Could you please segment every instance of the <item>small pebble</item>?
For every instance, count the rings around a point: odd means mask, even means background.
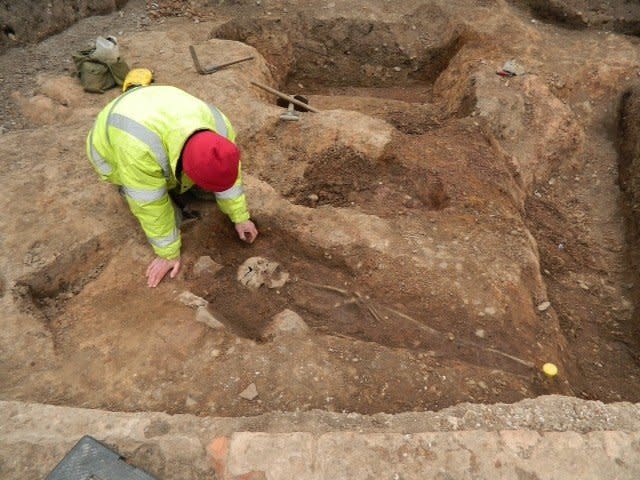
[[[547,310],[551,305],[552,304],[548,301],[547,301],[540,303],[537,307],[537,309],[541,312],[543,312]]]
[[[253,400],[259,395],[255,383],[251,383],[246,389],[242,391],[239,395],[242,398],[251,401]]]

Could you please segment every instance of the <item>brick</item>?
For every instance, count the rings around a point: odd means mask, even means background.
[[[227,460],[230,444],[230,439],[227,437],[217,437],[208,446],[207,450],[218,479],[222,480],[226,478]]]

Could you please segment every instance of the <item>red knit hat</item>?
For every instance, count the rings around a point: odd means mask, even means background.
[[[186,143],[182,155],[182,162],[183,172],[198,186],[208,191],[215,192],[222,192],[232,187],[238,176],[240,152],[236,145],[224,137],[212,131],[200,131],[191,136]]]

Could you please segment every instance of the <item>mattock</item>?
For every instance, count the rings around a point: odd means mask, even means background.
[[[252,60],[256,57],[252,56],[226,62],[221,64],[206,68],[202,67],[200,63],[196,53],[195,48],[191,45],[189,49],[193,62],[197,72],[202,75],[212,74],[220,70],[229,66],[248,61]]]
[[[276,103],[280,106],[288,109],[280,115],[280,119],[287,121],[298,121],[300,117],[298,112],[304,112],[308,111],[316,113],[320,111],[308,105],[309,101],[307,98],[301,95],[290,96],[272,88],[252,80],[252,84],[262,89],[279,97]]]
[[[302,108],[287,100],[282,98],[278,98],[276,104],[279,106],[288,108],[287,110],[280,115],[280,119],[286,121],[297,121],[301,118],[298,112],[307,111],[307,108]],[[294,95],[293,98],[305,104],[308,104],[308,99],[301,95]]]

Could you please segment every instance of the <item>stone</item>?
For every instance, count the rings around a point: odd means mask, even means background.
[[[229,451],[230,441],[229,437],[215,437],[207,448],[207,451],[212,464],[218,478],[225,478],[227,459]]]
[[[286,309],[274,316],[272,320],[263,332],[263,338],[276,338],[284,336],[301,336],[309,333],[310,329],[303,319],[295,312],[288,309]]]
[[[234,476],[234,480],[267,480],[266,473],[263,471],[253,471],[246,473],[236,476]]]
[[[540,303],[537,307],[538,311],[543,312],[547,310],[551,305],[552,304],[548,301],[547,301]]]
[[[204,307],[208,306],[208,301],[188,291],[184,291],[178,296],[178,300],[185,305],[193,308]]]
[[[196,311],[195,320],[200,323],[202,323],[210,328],[215,329],[220,329],[224,328],[224,324],[215,318],[215,316],[210,312],[206,306],[199,306]]]
[[[0,458],[3,479],[45,478],[73,444],[73,440],[89,432],[97,438],[107,439],[139,467],[163,474],[158,478],[231,479],[252,472],[265,472],[269,479],[350,479],[371,478],[370,471],[387,480],[397,474],[404,479],[445,478],[438,471],[451,472],[452,478],[469,478],[468,472],[478,471],[478,478],[537,478],[517,471],[537,472],[539,479],[637,479],[640,466],[636,449],[640,438],[640,404],[625,402],[607,404],[554,395],[529,399],[513,404],[455,406],[441,411],[409,412],[398,415],[377,415],[371,416],[314,411],[281,413],[275,412],[256,417],[200,417],[188,414],[173,415],[157,412],[119,412],[47,405],[37,403],[0,401]],[[129,454],[142,446],[159,446],[166,462],[166,470],[158,471],[158,464],[139,462],[140,458]],[[192,466],[193,476],[184,477],[185,465]],[[229,437],[219,436],[223,432],[232,432]]]
[[[186,400],[185,401],[185,406],[188,407],[193,407],[197,405],[197,401],[190,396],[187,396]]]
[[[144,429],[144,434],[145,438],[151,438],[165,435],[169,433],[171,429],[171,427],[169,423],[163,420],[156,420],[149,421],[149,423]]]
[[[255,383],[251,383],[248,387],[239,394],[240,397],[247,400],[251,401],[255,399],[259,395]]]
[[[213,276],[223,268],[223,266],[214,261],[210,256],[201,256],[194,265],[193,270],[194,275],[198,277],[207,276]]]
[[[485,338],[486,334],[485,330],[483,329],[478,329],[475,331],[475,335],[480,338]]]
[[[280,268],[280,264],[262,257],[250,257],[238,268],[237,279],[242,285],[250,289],[257,289],[264,285],[271,289],[279,288],[285,285],[289,278],[289,274]]]
[[[513,75],[524,75],[525,71],[525,69],[519,64],[514,60],[509,60],[503,65],[502,70],[509,73]]]

